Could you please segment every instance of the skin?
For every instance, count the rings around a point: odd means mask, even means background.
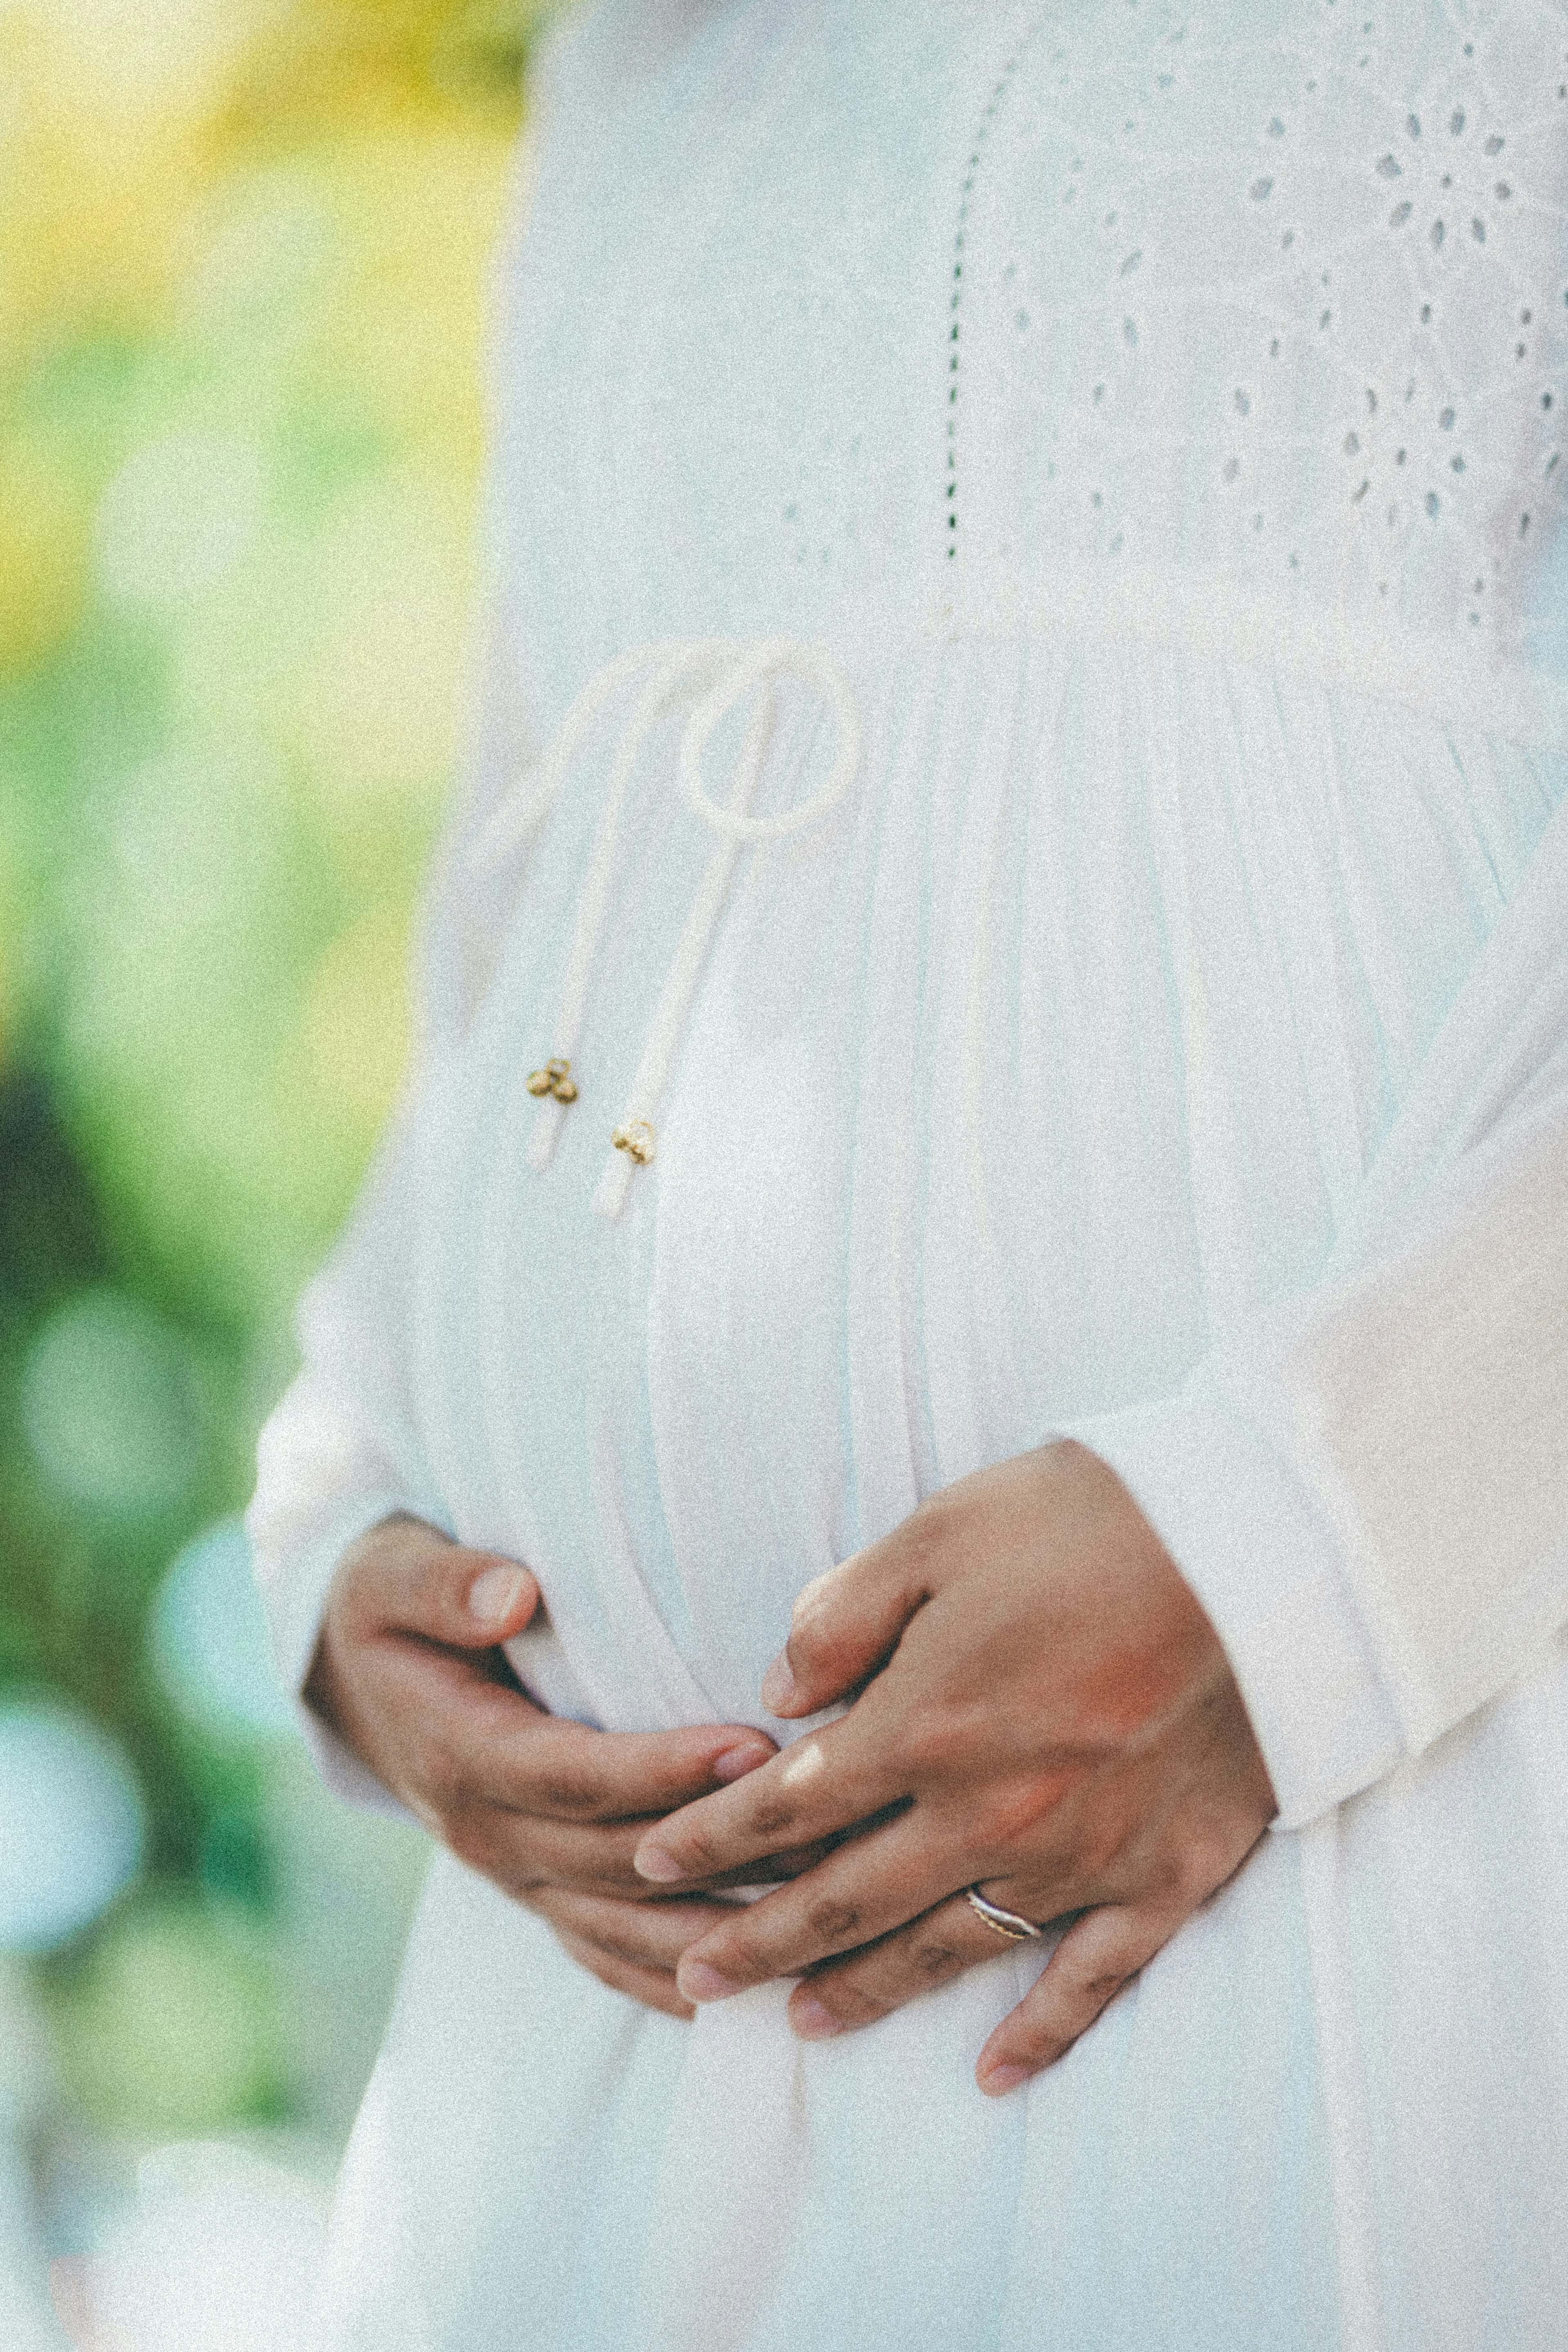
[[[803,1739],[732,1787],[686,1806],[642,1839],[635,1862],[650,1882],[671,1887],[882,1818],[774,1894],[716,1924],[679,1960],[678,1988],[698,2003],[779,1977],[803,1975],[789,2005],[795,2031],[813,2039],[868,2023],[1005,1948],[960,1892],[974,1883],[993,1901],[1037,1924],[1077,1915],[1036,1984],[986,2042],[975,2071],[982,2089],[999,2095],[1055,2062],[1196,1909],[1234,1874],[1276,1812],[1274,1795],[1236,1682],[1214,1629],[1133,1498],[1108,1467],[1078,1444],[1058,1443],[983,1471],[934,1496],[890,1535],[811,1584],[797,1601],[788,1644],[762,1686],[775,1717],[804,1717],[863,1687],[847,1717]]]
[[[531,1619],[538,1586],[518,1564],[461,1548],[416,1521],[388,1521],[360,1541],[340,1565],[307,1697],[363,1762],[465,1861],[548,1919],[566,1949],[604,1982],[673,2016],[777,1976],[801,1976],[788,2008],[795,2032],[812,2040],[867,2024],[1005,1948],[962,1895],[968,1885],[1037,1923],[1077,1914],[1039,1980],[987,2042],[976,2071],[981,2088],[998,2095],[1055,2062],[1167,1939],[1240,1865],[1277,1809],[1264,1764],[1218,1637],[1153,1530],[1116,1475],[1086,1449],[1066,1443],[1017,1457],[942,1490],[889,1536],[805,1588],[762,1696],[783,1720],[852,1696],[849,1715],[783,1752],[744,1725],[650,1736],[599,1734],[545,1717],[517,1688],[495,1646]],[[723,1902],[725,1885],[791,1879],[750,1907]]]
[[[681,1951],[729,1915],[714,1886],[687,1884],[675,1897],[635,1874],[631,1855],[648,1821],[764,1762],[775,1751],[766,1735],[747,1725],[702,1726],[663,1734],[607,1734],[550,1717],[521,1694],[498,1646],[533,1619],[542,1598],[533,1575],[512,1560],[458,1545],[417,1519],[384,1521],[347,1550],[334,1578],[305,1697],[375,1777],[462,1860],[548,1921],[571,1956],[608,1986],[683,2020],[693,2013],[673,1974]],[[732,1874],[728,1885],[777,1873]]]

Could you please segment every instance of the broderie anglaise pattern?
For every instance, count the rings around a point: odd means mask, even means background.
[[[1537,1],[1245,0],[1190,12],[1159,0],[1117,0],[1046,25],[1022,62],[968,212],[963,374],[954,474],[964,551],[1026,564],[1170,563],[1222,570],[1339,606],[1379,605],[1408,626],[1514,652],[1531,558],[1562,512],[1563,403],[1568,402],[1568,10]],[[1003,487],[988,506],[965,493],[979,479]]]

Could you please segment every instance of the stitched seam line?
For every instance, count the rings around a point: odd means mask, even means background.
[[[996,78],[975,132],[963,184],[954,239],[950,304],[950,341],[945,499],[947,559],[956,558],[958,531],[956,413],[958,405],[964,257],[973,194],[992,127],[1026,54],[1041,28],[1037,21],[1025,32]]]

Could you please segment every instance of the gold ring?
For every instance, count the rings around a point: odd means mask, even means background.
[[[980,1894],[976,1885],[966,1890],[966,1899],[976,1914],[985,1924],[1007,1940],[1026,1940],[1039,1937],[1044,1932],[1041,1927],[992,1903]]]

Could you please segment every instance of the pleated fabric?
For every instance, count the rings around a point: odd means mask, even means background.
[[[710,844],[674,792],[675,722],[653,741],[628,798],[626,849],[584,1024],[581,1088],[548,1170],[528,1165],[526,1076],[554,998],[614,743],[613,722],[564,787],[524,875],[489,994],[413,1113],[417,1432],[456,1535],[531,1560],[551,1622],[511,1645],[522,1678],[552,1707],[617,1729],[760,1716],[756,1688],[802,1583],[901,1519],[923,1494],[1072,1420],[1168,1393],[1228,1332],[1312,1283],[1487,941],[1502,938],[1568,782],[1563,755],[1300,675],[1182,648],[948,633],[844,650],[866,726],[857,789],[817,832],[746,851],[682,1042],[653,1168],[638,1171],[618,1225],[591,1212],[605,1138]],[[532,1920],[448,1858],[437,1862],[341,2193],[325,2341],[342,2347],[778,2352],[889,2341],[950,2352],[1465,2352],[1566,2342],[1568,1654],[1556,1643],[1521,1681],[1414,1763],[1302,1832],[1265,1845],[1058,2067],[1000,2106],[975,2092],[974,2055],[1040,1963],[1011,1953],[842,2042],[799,2045],[772,1986],[673,2024],[599,1987]],[[833,757],[832,728],[798,688],[760,783],[762,805],[786,807],[816,789]]]
[[[1462,1136],[1531,1084],[1529,990],[1568,933],[1568,719],[1560,597],[1568,33],[1559,0],[597,0],[541,60],[531,212],[497,285],[492,660],[470,782],[431,901],[426,1055],[359,1222],[305,1306],[306,1373],[267,1434],[254,1527],[287,1667],[300,1681],[342,1545],[397,1504],[536,1570],[549,1618],[512,1645],[518,1673],[547,1706],[614,1730],[750,1719],[798,1591],[948,1482],[1067,1429],[1105,1431],[1152,1411],[1391,1228]],[[1568,2352],[1567,1654],[1530,1624],[1516,1679],[1461,1720],[1430,1710],[1399,1769],[1336,1782],[1263,1846],[1052,2072],[1000,2104],[974,2089],[974,2057],[1042,1958],[1010,1952],[858,2034],[803,2046],[770,1986],[675,2024],[599,1987],[527,1916],[447,1856],[437,1860],[339,2197],[320,2340],[332,2352]],[[594,855],[636,701],[638,647],[784,638],[813,649],[784,676],[752,804],[776,817],[827,784],[837,736],[816,677],[846,675],[863,744],[854,785],[817,823],[737,856],[689,1000],[669,983],[714,842],[681,795],[683,706],[652,719],[626,782],[613,859]],[[656,1136],[614,1223],[593,1207],[658,1003],[684,1005]],[[468,860],[595,679],[605,698],[535,834],[476,879]],[[530,1158],[552,1023],[570,997],[575,1087],[546,1167]],[[1300,1605],[1264,1502],[1247,1601],[1255,1628]],[[710,787],[748,771],[752,696],[708,744]],[[329,1772],[363,1801],[375,1791],[315,1726]],[[602,925],[577,924],[589,874],[609,875]],[[593,934],[584,997],[565,986],[574,939]],[[1231,1498],[1197,1496],[1198,1553]]]

